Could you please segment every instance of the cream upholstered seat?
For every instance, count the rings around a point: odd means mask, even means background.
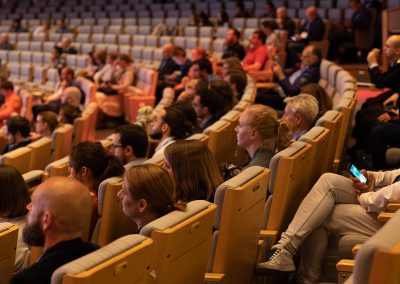
[[[203,131],[203,133],[209,136],[208,146],[211,152],[218,163],[226,162],[232,159],[235,153],[231,151],[232,147],[231,148],[232,143],[235,143],[235,134],[231,126],[232,125],[229,121],[219,120],[214,123]]]
[[[73,126],[70,124],[64,124],[63,126],[59,127],[53,131],[52,136],[52,152],[51,161],[55,161],[64,157],[68,155],[71,149],[72,141]]]
[[[266,197],[269,178],[270,174],[270,170],[258,166],[254,166],[246,169],[233,178],[225,182],[217,188],[214,201],[217,206],[217,211],[214,226],[214,230],[205,283],[251,283],[256,260],[259,237],[259,231],[262,221],[260,217],[263,213]]]
[[[4,164],[9,165],[15,167],[22,175],[30,170],[30,163],[32,152],[31,148],[25,147],[21,147],[0,156],[0,164]]]
[[[155,253],[151,261],[152,267],[151,277],[147,283],[177,284],[184,283],[203,283],[209,252],[215,213],[216,205],[203,200],[198,200],[187,203],[186,211],[174,211],[161,217],[146,225],[140,230],[140,234],[151,238],[154,242],[154,249]]]
[[[69,156],[66,156],[47,165],[45,169],[45,171],[48,175],[49,177],[56,176],[68,176],[69,174],[68,166],[69,160]]]
[[[58,268],[53,274],[51,280],[51,284],[72,283],[94,283],[146,283],[149,266],[149,262],[153,241],[150,239],[140,235],[128,235],[118,239],[111,243],[91,253],[66,264]]]
[[[17,243],[18,231],[18,227],[10,223],[4,222],[0,224],[0,284],[4,284],[8,283],[14,271],[15,261],[15,254]]]
[[[32,151],[31,156],[30,162],[29,166],[30,170],[44,170],[46,166],[50,161],[51,151],[52,141],[50,138],[44,137],[40,139],[27,145]]]
[[[128,217],[123,213],[121,201],[117,196],[118,191],[122,189],[122,177],[112,177],[105,180],[99,185],[98,196],[98,212],[99,218],[92,236],[91,241],[102,246],[107,244],[125,235],[134,233],[138,230],[136,224]]]

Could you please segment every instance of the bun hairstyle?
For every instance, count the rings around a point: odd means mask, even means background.
[[[289,134],[290,130],[289,126],[286,121],[280,120],[278,118],[276,111],[271,107],[259,104],[248,106],[245,111],[249,114],[249,123],[250,127],[257,130],[260,134],[262,138],[262,147],[266,149],[272,150],[273,152],[282,150],[286,148],[289,144],[290,138]]]
[[[83,167],[90,169],[92,177],[95,182],[95,189],[97,193],[99,184],[104,180],[110,177],[117,176],[121,176],[124,172],[124,168],[120,161],[112,154],[107,152],[104,148],[100,142],[85,141],[73,146],[69,157],[70,161],[71,167],[78,171]]]

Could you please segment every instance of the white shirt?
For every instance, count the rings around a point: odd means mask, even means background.
[[[367,172],[370,174],[372,173],[375,179],[375,183],[376,191],[364,193],[360,195],[359,199],[360,205],[364,208],[369,212],[377,212],[381,211],[385,209],[388,203],[392,202],[396,203],[400,203],[400,182],[392,183],[396,177],[400,175],[400,169],[384,172]]]

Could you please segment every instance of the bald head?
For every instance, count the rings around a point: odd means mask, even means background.
[[[392,64],[396,62],[396,61],[400,59],[400,35],[391,35],[386,41],[384,47],[384,52],[387,58],[391,65]]]
[[[318,13],[318,11],[316,7],[315,6],[311,6],[306,9],[306,17],[308,21],[312,21],[317,17]]]
[[[172,58],[173,54],[174,48],[173,44],[169,43],[168,43],[163,46],[163,54],[165,58]]]
[[[286,17],[287,11],[286,7],[282,6],[281,6],[277,8],[276,12],[277,18],[281,18],[279,19]]]
[[[51,227],[53,232],[64,234],[72,234],[81,232],[90,218],[92,209],[91,203],[91,199],[89,191],[84,185],[74,179],[65,177],[53,177],[40,184],[34,194],[32,202],[32,207],[37,205],[37,210],[42,213],[47,212],[52,216],[52,222]]]

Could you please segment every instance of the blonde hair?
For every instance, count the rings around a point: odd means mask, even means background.
[[[255,104],[250,106],[245,109],[248,115],[248,122],[250,127],[258,131],[261,137],[262,141],[262,147],[273,151],[277,150],[279,151],[285,149],[289,144],[290,139],[289,132],[289,125],[284,120],[279,120],[276,111],[271,107],[259,104]]]

